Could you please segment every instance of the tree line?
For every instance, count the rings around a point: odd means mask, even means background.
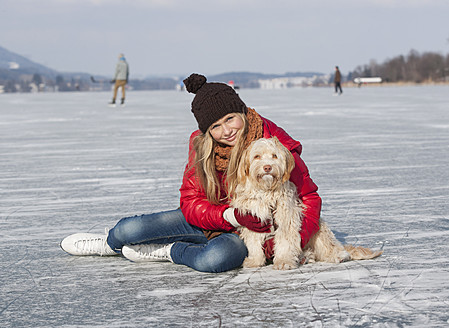
[[[373,60],[369,64],[365,65],[357,66],[355,70],[348,75],[348,80],[352,80],[357,77],[380,77],[387,82],[412,82],[416,83],[449,81],[449,53],[445,56],[441,54],[433,52],[425,52],[421,54],[415,50],[411,50],[407,56],[402,55],[386,60],[380,64]]]
[[[10,73],[6,70],[0,70],[0,93],[31,92],[53,92],[57,91],[61,92],[74,91],[110,91],[112,85],[109,80],[102,79],[101,82],[93,83],[89,76],[70,76],[56,75],[55,77],[37,73],[31,74],[2,74],[3,72]],[[151,78],[143,80],[134,79],[129,81],[129,88],[136,90],[150,90],[175,89],[176,85],[178,81],[171,78]]]
[[[449,81],[449,54],[445,55],[433,52],[420,53],[415,50],[411,50],[408,55],[402,55],[386,60],[380,64],[373,60],[368,64],[358,66],[346,76],[346,80],[351,81],[357,77],[381,77],[384,82],[411,82],[416,83]],[[47,76],[47,74],[32,73],[28,71],[14,71],[0,68],[0,93],[5,92],[59,91],[91,91],[110,90],[111,86],[108,81],[100,83],[92,83],[88,74]],[[176,79],[168,78],[154,78],[142,80],[130,80],[129,87],[135,90],[175,89],[179,83]],[[221,76],[215,76],[221,80],[226,81],[232,79],[241,87],[259,87],[258,77],[253,73],[231,73]],[[328,82],[332,84],[333,74]]]

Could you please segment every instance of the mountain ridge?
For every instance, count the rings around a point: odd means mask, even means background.
[[[59,73],[57,71],[48,67],[30,60],[23,56],[19,54],[12,52],[5,48],[0,46],[0,69],[3,69],[15,71],[15,70],[25,72],[43,74],[48,75],[55,76]]]
[[[83,72],[61,72],[41,64],[35,62],[21,55],[8,50],[0,45],[0,92],[28,92],[34,88],[43,91],[85,91],[96,90],[110,90],[109,77]],[[316,72],[288,72],[284,74],[272,74],[242,71],[244,72],[233,71],[235,72],[226,72],[218,74],[208,75],[208,82],[212,81],[228,83],[229,81],[233,81],[235,85],[244,88],[260,88],[260,80],[268,80],[278,78],[294,78],[299,77],[308,78],[325,76],[325,74]],[[178,77],[148,77],[141,79],[130,79],[129,83],[129,87],[135,90],[166,90],[179,88],[185,76],[180,74]],[[100,84],[94,81],[100,81]],[[93,75],[94,79],[90,79]]]
[[[98,76],[104,78],[104,76],[82,72],[60,72],[41,64],[34,62],[19,54],[13,52],[1,46],[0,47],[0,70],[5,70],[21,72],[23,74],[41,74],[48,77],[54,78],[58,75],[85,75],[87,79],[92,75]],[[207,80],[223,81],[236,80],[242,83],[247,83],[248,81],[260,79],[268,79],[284,77],[310,77],[318,75],[324,75],[323,73],[317,72],[288,72],[284,74],[276,74],[240,71],[233,71],[210,75]],[[18,68],[14,68],[14,64],[18,64]],[[144,78],[147,79],[158,79],[155,77],[151,78]]]

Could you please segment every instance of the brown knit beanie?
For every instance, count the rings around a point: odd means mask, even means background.
[[[230,113],[247,113],[247,108],[245,104],[236,93],[233,88],[223,83],[206,83],[207,80],[205,76],[193,73],[183,81],[188,92],[196,94],[192,102],[192,108],[191,110],[197,120],[199,129],[204,133],[215,122]]]

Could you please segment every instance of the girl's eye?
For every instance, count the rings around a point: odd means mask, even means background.
[[[211,130],[213,130],[219,127],[219,125],[216,125],[212,126]]]
[[[260,155],[256,155],[255,154],[254,159],[260,159],[261,158]]]
[[[228,118],[227,121],[231,121],[234,117],[235,116],[232,116]]]
[[[277,159],[278,158],[276,154],[273,154],[272,157],[273,159]]]

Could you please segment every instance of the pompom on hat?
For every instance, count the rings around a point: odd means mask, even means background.
[[[199,129],[204,133],[215,122],[230,113],[247,113],[247,108],[245,104],[236,93],[233,88],[223,83],[207,83],[206,77],[202,75],[193,73],[183,81],[187,91],[196,95],[195,96],[192,102],[192,106],[191,110],[197,120]]]

